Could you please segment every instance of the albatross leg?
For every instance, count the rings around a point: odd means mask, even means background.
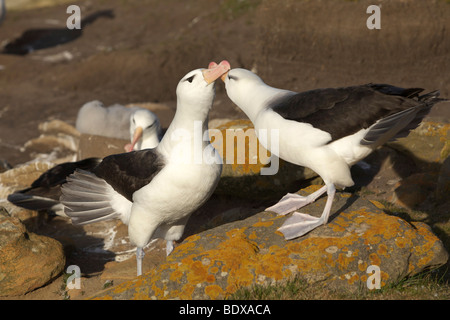
[[[137,265],[137,276],[143,275],[142,274],[142,265],[143,259],[145,254],[142,247],[137,247],[136,251]]]
[[[307,214],[296,212],[290,217],[284,223],[278,230],[284,234],[286,240],[293,239],[303,235],[319,226],[327,223],[330,213],[334,197],[336,190],[333,184],[331,184],[326,186],[327,195],[328,197],[322,214],[320,218],[315,217]]]
[[[167,256],[172,252],[174,248],[174,244],[173,240],[167,240],[166,243],[166,256]]]
[[[275,212],[279,215],[285,215],[293,211],[303,207],[313,202],[323,194],[327,191],[327,186],[323,186],[323,187],[311,194],[305,197],[294,193],[289,193],[284,196],[279,202],[268,208],[264,211],[271,211]]]

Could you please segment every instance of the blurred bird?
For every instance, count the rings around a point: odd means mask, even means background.
[[[44,49],[67,43],[73,41],[81,36],[85,27],[91,24],[100,17],[114,18],[113,10],[104,10],[93,13],[81,20],[81,29],[56,28],[34,29],[27,30],[18,38],[8,43],[3,49],[2,53],[7,54],[24,55],[37,50]],[[3,5],[2,11],[4,7],[4,0],[1,0]]]

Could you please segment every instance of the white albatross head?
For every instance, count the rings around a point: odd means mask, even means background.
[[[182,101],[183,105],[189,106],[193,112],[202,112],[205,105],[208,105],[208,111],[212,104],[214,98],[215,92],[214,84],[217,79],[230,70],[230,64],[225,60],[220,63],[221,64],[211,63],[208,69],[204,69],[202,68],[194,70],[186,74],[178,83],[176,91],[178,101]],[[198,108],[201,110],[194,110]]]
[[[161,128],[159,120],[157,116],[152,112],[146,109],[138,109],[130,115],[130,137],[131,143],[125,146],[125,150],[128,152],[134,150],[140,150],[144,149],[155,148],[159,144],[161,136]]]
[[[257,75],[251,71],[240,68],[236,68],[229,71],[229,72],[221,78],[225,84],[226,91],[228,96],[238,107],[244,111],[251,121],[255,120],[260,111],[267,107],[268,103],[276,96],[293,93],[291,91],[275,88],[268,85]]]

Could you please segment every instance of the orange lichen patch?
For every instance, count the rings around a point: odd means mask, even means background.
[[[189,272],[187,272],[187,281],[190,283],[197,283],[205,281],[207,281],[208,272],[206,268],[202,263],[201,261],[189,261]]]
[[[350,264],[350,263],[354,261],[355,257],[351,256],[348,256],[348,254],[344,254],[343,253],[339,254],[337,259],[334,261],[336,262],[339,269],[342,270],[346,270]]]
[[[395,239],[395,244],[400,248],[405,248],[407,244],[411,243],[410,242],[410,239],[408,239],[404,237],[399,237]]]
[[[220,286],[216,285],[210,285],[205,287],[205,294],[207,294],[210,298],[211,299],[218,299],[216,298],[221,297],[224,295],[224,291]]]
[[[380,244],[378,247],[377,254],[379,255],[386,256],[384,257],[389,258],[390,256],[388,252],[388,249],[386,245],[384,244]]]
[[[417,223],[413,223],[417,229],[417,233],[427,240],[422,242],[424,244],[414,246],[413,251],[414,254],[420,257],[417,263],[417,267],[422,267],[428,264],[433,259],[434,255],[433,248],[435,244],[439,239],[435,235],[428,231],[428,227],[427,227],[422,223]]]
[[[447,135],[450,129],[450,124],[437,123],[433,122],[424,122],[424,124],[423,125],[427,127],[427,131],[423,133],[425,133],[425,135],[432,136],[438,136],[442,138],[448,137],[447,136]]]
[[[254,240],[258,238],[258,237],[255,232],[254,230],[249,236],[248,238],[251,240]]]
[[[379,209],[384,210],[385,208],[385,207],[381,202],[374,200],[368,200]]]
[[[193,253],[193,251],[197,251],[197,252],[202,250],[202,248],[199,248],[197,243],[201,236],[195,235],[189,237],[174,249],[174,251],[167,257],[168,261],[175,261],[179,256],[183,256],[187,254]]]
[[[381,280],[385,280],[383,281],[385,282],[381,281],[381,286],[384,286],[389,279],[390,278],[388,273],[387,273],[382,270],[380,270],[380,276]]]
[[[314,185],[316,184],[308,186],[307,187],[302,189],[302,193],[306,193],[309,194],[314,192],[318,190],[324,186],[322,185]]]
[[[181,278],[183,275],[183,274],[180,269],[175,269],[170,275],[169,280],[172,281],[176,281],[178,282]]]
[[[258,222],[254,224],[253,223],[253,227],[268,227],[272,226],[274,222],[272,221],[260,221]]]
[[[171,294],[174,298],[175,297],[179,298],[183,300],[188,300],[192,299],[192,296],[194,292],[195,288],[195,286],[191,283],[187,283],[181,288],[180,292],[176,295]],[[161,297],[163,297],[162,295]]]
[[[381,262],[381,260],[376,253],[371,253],[369,256],[371,266],[372,265],[380,266]]]
[[[358,269],[361,271],[365,272],[367,270],[368,266],[367,262],[361,260],[361,261],[358,262]]]
[[[209,269],[209,273],[215,274],[218,273],[219,269],[218,267],[214,266],[215,267],[212,267]]]

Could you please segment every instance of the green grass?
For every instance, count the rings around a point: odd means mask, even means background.
[[[261,0],[226,0],[222,2],[220,10],[221,14],[231,19],[234,19],[251,10],[257,7],[261,2]]]
[[[343,300],[415,300],[446,300],[450,299],[450,285],[444,279],[443,272],[438,272],[435,270],[421,273],[413,277],[403,279],[397,282],[385,286],[378,290],[368,290],[363,283],[358,289],[353,292],[342,290],[344,289],[337,290],[325,288],[320,284],[312,285],[300,277],[296,277],[287,281],[273,285],[255,285],[248,287],[238,289],[235,293],[227,298],[231,300]]]

